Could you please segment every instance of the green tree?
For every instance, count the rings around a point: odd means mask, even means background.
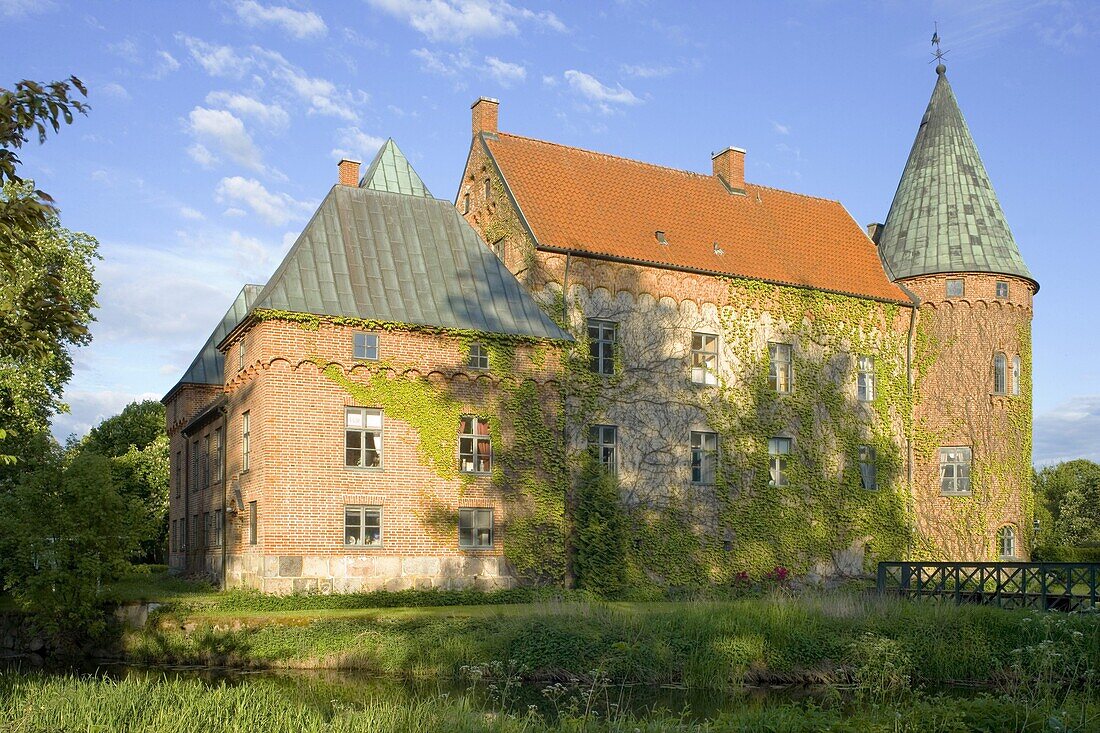
[[[621,501],[618,482],[591,453],[587,452],[582,457],[582,463],[574,496],[574,539],[575,545],[574,570],[578,587],[592,591],[602,596],[612,596],[623,589],[626,578],[628,543],[628,523]]]
[[[1065,546],[1079,546],[1091,543],[1100,543],[1100,465],[1088,460],[1080,459],[1045,467],[1035,475],[1035,488],[1037,499],[1043,504],[1051,519],[1052,527],[1049,536],[1054,543]]]
[[[109,459],[91,452],[78,452],[68,455],[49,437],[40,437],[51,442],[35,453],[35,466],[25,466],[11,491],[0,495],[0,551],[4,558],[4,586],[24,610],[33,613],[46,630],[59,638],[76,644],[98,639],[107,628],[105,589],[129,567],[129,559],[136,549],[141,532],[140,522],[132,521],[142,511],[135,501],[126,499],[114,487]]]

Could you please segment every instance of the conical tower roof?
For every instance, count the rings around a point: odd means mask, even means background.
[[[1019,276],[1035,282],[1023,260],[947,78],[943,64],[936,67],[938,78],[901,178],[879,241],[879,254],[893,279],[939,273],[980,272]]]
[[[431,193],[392,138],[389,138],[380,149],[360,181],[360,188],[432,198]]]

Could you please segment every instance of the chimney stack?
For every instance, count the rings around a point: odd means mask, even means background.
[[[480,132],[496,133],[498,129],[498,118],[499,100],[487,97],[480,97],[471,105],[472,115],[472,133],[475,138]]]
[[[744,171],[746,150],[732,146],[712,155],[713,174],[721,180],[730,192],[744,195],[746,192]]]
[[[343,185],[357,187],[359,183],[359,171],[361,163],[360,161],[345,158],[340,160],[338,164],[338,184]]]

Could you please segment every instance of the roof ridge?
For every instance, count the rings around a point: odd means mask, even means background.
[[[835,204],[843,206],[839,199],[833,199],[825,197],[788,190],[762,184],[746,183],[746,186],[784,194],[804,198]]]

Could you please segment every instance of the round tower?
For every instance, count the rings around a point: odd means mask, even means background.
[[[936,67],[937,80],[878,241],[880,255],[888,273],[920,301],[912,357],[915,398],[911,433],[914,540],[911,559],[960,560],[1024,560],[1029,556],[1033,517],[1031,491],[1032,456],[1031,337],[1032,301],[1039,287],[1024,263],[941,64]]]

